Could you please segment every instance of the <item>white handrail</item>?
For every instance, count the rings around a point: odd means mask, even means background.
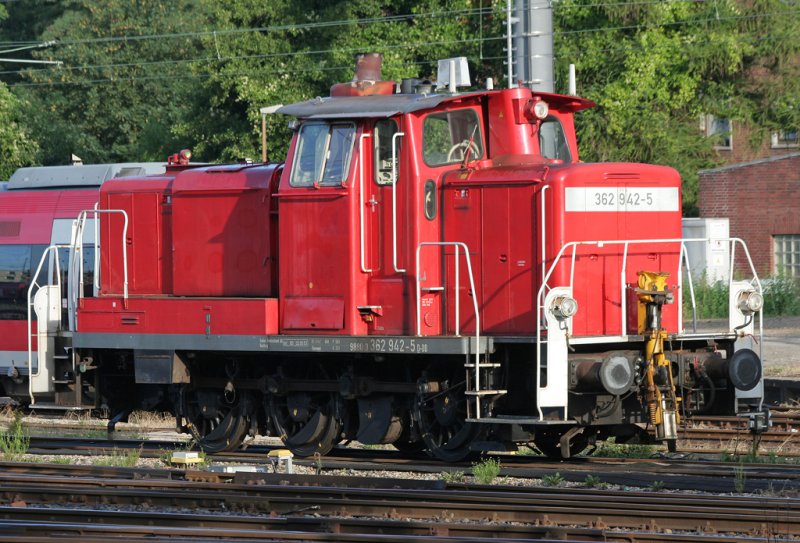
[[[364,208],[366,204],[364,197],[365,186],[364,181],[364,164],[365,158],[363,150],[363,140],[371,135],[363,132],[359,138],[359,213],[360,235],[360,268],[363,273],[369,273],[374,270],[366,267],[365,246],[365,227]]]
[[[452,246],[456,248],[455,277],[455,292],[458,293],[460,287],[459,270],[460,255],[459,248],[463,248],[465,253],[465,258],[469,275],[470,287],[473,293],[473,308],[476,319],[476,337],[480,338],[480,317],[477,300],[477,292],[475,288],[474,279],[468,248],[466,244],[462,242],[420,242],[417,247],[416,256],[416,279],[417,335],[421,337],[421,292],[420,255],[421,249],[426,246]],[[455,320],[456,327],[455,334],[460,335],[459,303],[458,296],[456,296],[455,304],[456,312]]]
[[[479,369],[480,357],[480,316],[477,299],[478,295],[475,285],[468,246],[462,242],[419,242],[416,251],[416,272],[415,276],[416,284],[417,335],[421,337],[421,289],[420,254],[423,247],[430,246],[437,246],[441,247],[450,246],[455,247],[455,321],[456,327],[455,334],[460,336],[460,312],[459,297],[460,283],[459,268],[460,256],[459,249],[463,249],[466,262],[472,296],[472,300],[475,317],[475,390],[480,390],[480,373]],[[476,399],[477,418],[480,418],[480,397]]]
[[[82,252],[83,246],[83,238],[82,231],[84,227],[87,216],[90,213],[94,215],[97,223],[100,214],[105,214],[118,213],[123,215],[123,229],[121,243],[123,266],[123,299],[127,301],[128,297],[128,273],[127,250],[126,240],[129,223],[127,212],[121,209],[98,209],[85,210],[81,211],[78,216],[78,226],[76,230],[81,229],[81,235],[76,237],[75,243],[80,245],[79,251]],[[96,238],[94,243],[96,251],[100,241]],[[100,286],[98,282],[97,287],[99,291]],[[97,276],[98,271],[94,270]]]
[[[396,204],[397,200],[396,187],[398,179],[396,168],[397,162],[397,138],[405,136],[405,132],[396,132],[392,138],[392,164],[391,168],[392,184],[392,224],[393,242],[392,246],[393,252],[393,267],[395,272],[400,273],[404,273],[408,270],[404,268],[399,268],[397,261],[397,215]]]
[[[622,293],[621,304],[621,336],[625,335],[627,331],[627,319],[625,293],[625,280],[627,272],[627,258],[630,245],[679,243],[680,247],[678,262],[678,289],[682,292],[682,280],[683,262],[686,261],[686,269],[690,272],[686,243],[709,243],[713,241],[725,241],[731,244],[731,269],[728,281],[729,286],[733,280],[733,268],[736,245],[741,245],[753,277],[750,281],[761,295],[763,289],[748,249],[742,238],[677,238],[622,240],[603,240],[575,241],[564,244],[556,255],[542,281],[537,293],[537,330],[536,334],[537,354],[536,385],[538,390],[540,386],[540,378],[542,366],[542,317],[544,308],[544,296],[547,289],[552,287],[547,283],[567,250],[572,249],[570,264],[569,287],[573,289],[576,255],[578,246],[593,246],[602,247],[608,245],[623,245],[623,255],[621,275],[621,289]],[[691,275],[688,278],[693,314],[696,314],[696,303]],[[683,304],[679,298],[678,302],[678,321],[681,326],[678,331],[682,331],[683,315]],[[759,334],[763,337],[763,319],[759,316]],[[539,408],[540,420],[544,416]]]
[[[65,244],[49,245],[43,253],[35,272],[31,279],[27,294],[27,336],[28,358],[28,388],[31,405],[35,405],[35,399],[33,393],[33,377],[39,375],[43,361],[38,359],[37,369],[36,373],[33,372],[32,365],[32,312],[33,302],[32,298],[34,289],[42,288],[38,283],[38,279],[44,264],[51,253],[55,253],[54,263],[55,267],[56,285],[60,288],[61,284],[60,267],[60,262],[58,251],[61,248],[69,249],[70,245]],[[40,326],[37,323],[37,335],[40,330]],[[59,311],[58,315],[60,322],[61,314]]]
[[[97,296],[100,290],[100,275],[99,270],[100,266],[99,241],[100,236],[99,227],[99,222],[95,214],[95,219],[93,224],[94,228],[94,274],[93,279],[94,295]],[[92,211],[97,211],[99,207],[99,202],[96,202]]]

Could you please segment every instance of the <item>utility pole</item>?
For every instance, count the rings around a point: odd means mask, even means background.
[[[509,56],[509,86],[514,86],[518,81],[535,91],[552,93],[555,89],[554,80],[553,27],[552,0],[514,0],[513,13],[511,7],[511,0],[508,0],[508,27],[513,27],[513,38],[510,31],[508,36]],[[514,68],[513,73],[511,68],[512,58]]]

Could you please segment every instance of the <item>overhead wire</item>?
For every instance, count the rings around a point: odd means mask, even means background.
[[[251,55],[239,55],[204,57],[185,59],[172,59],[137,62],[94,65],[66,66],[58,68],[48,68],[26,71],[33,73],[56,70],[95,70],[160,65],[201,63],[234,60],[244,60],[289,57],[295,57],[299,55],[311,55],[338,54],[355,51],[362,51],[363,46],[344,49],[327,49],[311,51],[295,51],[283,53],[274,53]],[[647,25],[632,25],[556,31],[555,35],[569,35],[581,33],[617,30],[646,29],[732,20],[750,19],[784,15],[788,13],[800,13],[800,10],[786,11],[702,19],[695,19]],[[481,36],[477,38],[406,44],[384,45],[388,49],[409,48],[436,45],[451,45],[461,43],[478,43],[480,47],[484,42],[505,39],[505,37],[487,37]],[[17,86],[44,86],[54,84],[78,84],[121,79],[112,77],[80,82],[12,83]],[[433,16],[442,13],[451,14],[456,13],[472,15],[477,14],[482,15],[491,11],[491,7],[465,10],[452,10],[445,12],[430,12],[426,15]],[[303,26],[312,26],[341,24],[344,20],[312,23]],[[282,25],[262,28],[297,28],[299,25]],[[24,73],[22,70],[0,71],[4,75]],[[593,6],[622,4],[621,3],[592,4]],[[213,31],[193,35],[214,35]],[[122,40],[128,37],[116,37],[108,39]],[[395,18],[408,18],[409,15],[399,15]],[[250,29],[237,29],[231,32],[238,31],[244,32]],[[84,40],[80,43],[90,43],[95,40]],[[655,2],[638,2],[642,4],[651,4]],[[349,21],[362,21],[365,19],[358,19]],[[69,42],[59,42],[59,46]],[[483,58],[489,60],[500,59],[494,58]],[[148,36],[164,36],[165,34]],[[384,23],[386,18],[380,18]],[[620,50],[625,48],[614,48]]]

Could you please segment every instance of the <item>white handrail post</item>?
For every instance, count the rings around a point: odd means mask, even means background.
[[[97,296],[100,290],[100,282],[99,265],[100,261],[99,248],[99,222],[100,218],[98,212],[99,206],[99,202],[96,202],[93,209],[94,213],[94,268],[93,281],[94,291],[94,295]]]
[[[475,347],[475,390],[480,392],[480,366],[480,331],[481,329],[479,309],[477,299],[477,293],[474,281],[474,277],[468,248],[466,244],[462,242],[457,242],[457,244],[462,246],[464,250],[470,286],[472,293],[473,308],[475,316],[475,338],[476,342]],[[481,418],[480,394],[476,395],[476,418]]]
[[[629,243],[624,243],[622,267],[620,280],[621,282],[621,335],[623,336],[627,335],[627,290],[626,288],[627,262]]]
[[[398,244],[397,237],[397,212],[396,208],[397,198],[396,188],[398,179],[397,168],[397,141],[399,137],[405,136],[405,132],[396,132],[392,137],[392,163],[391,167],[392,189],[392,229],[393,241],[392,245],[393,253],[393,267],[395,272],[400,273],[405,273],[407,269],[398,267],[397,256],[397,250]]]
[[[370,137],[368,133],[362,133],[359,138],[359,214],[360,236],[360,265],[362,273],[368,273],[374,270],[366,267],[365,244],[365,224],[364,211],[365,203],[364,164],[365,158],[363,150],[363,142],[365,138]]]
[[[459,266],[460,262],[459,245],[454,245],[455,253],[455,267],[454,271],[455,275],[455,334],[460,337],[460,287]]]
[[[123,210],[109,210],[110,212],[117,211],[121,212],[123,214],[124,220],[122,243],[123,268],[124,278],[124,291],[123,295],[125,303],[127,303],[128,295],[128,268],[126,244],[128,225],[128,214]]]
[[[420,265],[420,253],[424,243],[420,243],[416,249],[415,284],[416,282],[416,311],[417,331],[417,335],[421,337],[421,288]]]

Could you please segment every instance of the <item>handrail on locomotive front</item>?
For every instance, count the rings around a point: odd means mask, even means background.
[[[733,280],[736,244],[741,245],[752,275],[749,281],[759,294],[763,295],[763,289],[748,249],[742,238],[728,237],[730,238],[676,238],[625,240],[606,240],[574,241],[564,244],[556,255],[544,276],[537,294],[536,360],[536,384],[537,390],[541,388],[542,352],[543,341],[542,336],[542,317],[545,310],[544,300],[547,290],[554,288],[548,282],[567,251],[571,249],[568,287],[573,291],[576,258],[579,246],[592,246],[600,248],[610,245],[623,245],[621,277],[621,322],[620,335],[613,338],[621,341],[627,341],[627,325],[626,282],[628,254],[630,245],[653,244],[680,244],[677,273],[678,335],[684,335],[682,294],[683,290],[683,264],[685,260],[693,317],[693,332],[696,333],[696,303],[686,244],[693,243],[729,242],[730,246],[730,269],[728,277],[728,287],[731,288]],[[759,337],[763,337],[763,319],[759,311],[758,316]],[[762,342],[759,342],[759,357],[762,358]],[[539,406],[540,421],[544,419]],[[610,339],[604,336],[604,340]]]

